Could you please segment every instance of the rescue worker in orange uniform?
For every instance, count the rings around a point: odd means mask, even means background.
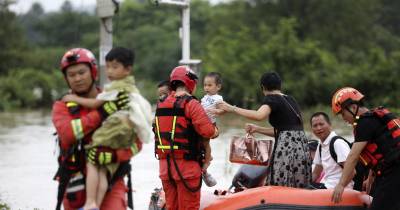
[[[389,210],[396,210],[400,209],[400,200],[398,197],[400,191],[400,120],[386,108],[381,107],[370,110],[363,105],[364,95],[354,88],[348,87],[337,90],[332,99],[332,109],[334,114],[341,114],[343,120],[353,125],[354,139],[354,143],[348,156],[339,182],[333,191],[332,200],[336,203],[340,203],[345,186],[352,180],[357,160],[370,169],[371,173],[375,176],[373,198],[370,208],[374,210],[382,209]]]
[[[216,138],[218,135],[218,130],[212,123],[198,100],[190,94],[195,91],[198,77],[189,67],[183,66],[178,66],[170,73],[170,85],[172,90],[168,96],[157,104],[156,114],[154,126],[155,138],[155,151],[156,155],[159,160],[159,174],[165,193],[167,210],[189,210],[199,209],[200,203],[200,191],[202,180],[201,178],[202,170],[201,164],[204,158],[204,154],[201,142],[203,138]]]
[[[59,181],[58,200],[56,209],[60,209],[62,202],[65,210],[71,210],[81,208],[85,201],[85,190],[84,185],[85,181],[86,161],[101,165],[117,162],[124,166],[130,169],[129,161],[132,156],[131,149],[112,150],[106,147],[97,147],[90,150],[85,154],[84,146],[91,142],[92,133],[101,125],[102,121],[115,112],[126,107],[129,102],[128,96],[122,92],[117,100],[104,103],[99,109],[89,109],[73,103],[67,103],[60,100],[56,101],[53,105],[52,116],[52,120],[57,132],[60,147],[59,168],[54,178]],[[89,50],[82,48],[75,48],[66,52],[61,61],[61,70],[70,89],[70,93],[76,94],[82,97],[95,98],[100,91],[95,84],[97,76],[97,66],[95,57]],[[126,193],[128,189],[123,180],[123,176],[127,173],[116,173],[117,175],[110,180],[111,188],[106,194],[100,208],[103,210],[123,210],[127,209],[127,204]],[[127,203],[132,205],[132,201]]]

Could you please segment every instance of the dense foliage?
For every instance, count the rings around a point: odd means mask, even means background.
[[[332,93],[338,88],[344,86],[352,86],[364,92],[371,106],[382,105],[399,108],[400,94],[400,14],[400,3],[395,0],[344,0],[330,1],[308,0],[234,0],[227,3],[212,5],[204,0],[191,0],[191,53],[193,58],[202,60],[202,76],[205,72],[216,71],[222,74],[224,81],[222,94],[226,100],[234,104],[249,107],[256,107],[261,101],[259,78],[265,72],[274,70],[281,74],[284,81],[284,92],[292,94],[302,106],[329,105]],[[86,47],[98,54],[99,32],[99,21],[94,12],[77,10],[66,0],[58,12],[45,13],[41,5],[36,2],[26,14],[17,15],[9,10],[5,0],[0,0],[0,109],[49,107],[52,101],[63,93],[67,88],[58,68],[60,58],[67,49],[73,47]],[[140,87],[148,98],[155,99],[156,82],[167,78],[171,69],[176,66],[181,56],[180,40],[178,30],[180,26],[180,14],[177,8],[153,5],[150,1],[126,0],[120,5],[119,13],[114,17],[114,44],[135,49],[137,55],[134,72]]]

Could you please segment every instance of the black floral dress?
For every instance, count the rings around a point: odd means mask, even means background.
[[[275,128],[275,142],[274,149],[270,163],[270,175],[267,181],[268,185],[273,185],[303,188],[307,187],[311,183],[312,175],[311,171],[312,163],[307,145],[308,141],[304,131],[299,108],[294,98],[286,95],[275,94],[271,95],[267,95],[264,100],[264,104],[270,105],[271,113],[269,119],[270,124]]]

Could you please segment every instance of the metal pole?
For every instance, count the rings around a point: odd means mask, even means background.
[[[188,7],[183,7],[182,12],[182,41],[181,39],[182,45],[182,60],[185,61],[191,60],[190,59],[190,6],[186,6]],[[189,5],[189,2],[186,3]],[[190,0],[186,0],[188,1]]]
[[[201,60],[194,59],[190,59],[190,0],[156,0],[154,1],[158,4],[167,4],[175,6],[179,6],[182,10],[181,14],[182,22],[181,29],[180,27],[179,34],[181,39],[182,53],[182,58],[179,62],[180,65],[187,65],[191,67],[195,72],[200,73],[200,68]]]
[[[97,15],[100,19],[100,39],[99,54],[100,84],[99,82],[100,87],[104,87],[104,86],[108,81],[105,74],[105,56],[112,48],[112,41],[113,33],[112,35],[113,27],[112,18],[115,13],[117,5],[114,0],[97,0]]]
[[[103,88],[104,86],[108,81],[105,72],[106,69],[105,56],[112,48],[112,25],[113,27],[112,21],[112,17],[109,17],[105,18],[101,18],[100,21],[100,51],[99,55],[100,73],[100,87]]]

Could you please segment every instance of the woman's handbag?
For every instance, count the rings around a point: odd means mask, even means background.
[[[233,136],[231,141],[230,150],[230,154],[229,161],[235,163],[239,163],[255,165],[268,165],[272,150],[273,146],[273,140],[256,140],[254,136],[250,134],[245,134],[247,135],[243,137],[237,136]]]

